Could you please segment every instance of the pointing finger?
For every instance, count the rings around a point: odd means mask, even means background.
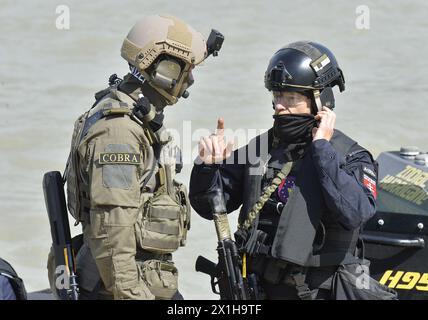
[[[217,124],[216,134],[222,136],[224,133],[224,120],[221,116],[220,118],[219,116]]]

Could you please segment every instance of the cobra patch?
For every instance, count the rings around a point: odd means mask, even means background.
[[[107,152],[103,153],[100,153],[99,162],[99,164],[127,164],[136,165],[140,164],[140,154],[133,153],[113,152]]]

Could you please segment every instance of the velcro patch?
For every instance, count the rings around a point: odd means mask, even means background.
[[[367,187],[376,199],[377,197],[376,181],[368,176],[369,175],[363,174],[363,183],[365,187]]]
[[[376,175],[370,168],[363,166],[363,171],[369,175],[374,178],[376,178]]]
[[[100,153],[99,162],[99,164],[127,164],[136,165],[140,164],[140,154],[133,153],[113,152],[108,152],[104,153]]]

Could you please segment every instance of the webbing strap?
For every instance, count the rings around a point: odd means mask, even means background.
[[[164,223],[151,222],[147,225],[146,230],[155,232],[163,234],[172,235],[178,235],[179,233],[179,227],[177,226],[169,226]]]
[[[306,274],[303,272],[298,272],[300,273],[292,274],[291,276],[294,280],[297,293],[298,297],[302,300],[313,300],[312,297],[311,291],[308,286],[306,282]]]
[[[145,238],[147,239],[143,239],[143,245],[152,248],[168,250],[176,250],[179,245],[178,239],[177,241],[169,240],[149,239]]]
[[[330,253],[323,253],[318,255],[314,255],[309,259],[305,265],[308,267],[322,267],[335,266],[343,264],[343,265],[356,263],[360,262],[359,258],[348,252],[332,252]]]
[[[154,218],[161,218],[172,219],[172,220],[180,218],[179,217],[179,212],[177,211],[159,210],[153,210],[150,214],[151,217]]]
[[[99,110],[93,114],[86,119],[85,123],[79,138],[79,142],[81,142],[91,127],[99,120],[103,117],[104,117],[104,110]]]
[[[249,229],[252,224],[254,220],[260,212],[263,207],[272,194],[277,188],[281,183],[284,178],[288,175],[292,168],[293,162],[287,162],[281,170],[273,180],[270,186],[266,189],[262,195],[258,200],[250,211],[246,220],[242,224],[238,226],[241,229]]]

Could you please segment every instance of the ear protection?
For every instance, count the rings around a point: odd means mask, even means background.
[[[168,90],[172,89],[176,85],[181,73],[181,67],[179,63],[175,60],[166,58],[167,59],[160,60],[154,67],[154,69],[151,74],[152,80],[154,84],[163,89]]]

